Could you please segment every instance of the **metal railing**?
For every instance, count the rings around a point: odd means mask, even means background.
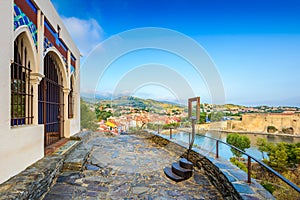
[[[272,173],[279,178],[288,185],[300,193],[300,188],[290,181],[284,177],[279,173],[264,163],[258,159],[243,151],[234,146],[227,143],[223,141],[212,137],[201,135],[200,136],[208,138],[216,141],[216,158],[220,157],[219,156],[219,143],[222,143],[238,151],[244,155],[246,155],[248,160],[247,165],[248,174],[247,179],[248,183],[251,183],[251,159],[255,161],[260,165],[267,169],[268,171]]]
[[[222,143],[238,151],[244,155],[246,155],[248,159],[247,164],[247,172],[248,170],[247,177],[247,182],[250,183],[251,183],[251,159],[255,161],[266,169],[284,182],[289,186],[299,193],[300,193],[300,188],[292,182],[287,179],[279,173],[264,163],[258,159],[243,151],[234,146],[231,145],[221,140],[211,137],[203,135],[199,135],[199,136],[208,138],[216,141],[216,158],[219,158],[219,143]]]
[[[226,145],[229,147],[238,151],[244,155],[246,155],[248,159],[247,164],[247,171],[248,169],[247,178],[247,182],[250,183],[251,183],[251,159],[255,161],[266,169],[280,179],[289,186],[299,193],[300,193],[300,188],[295,184],[287,179],[279,173],[264,163],[258,159],[243,151],[234,146],[231,145],[223,141],[209,136],[196,134],[199,136],[211,139],[212,140],[216,141],[216,152],[215,157],[218,158],[219,158],[219,143],[221,143]],[[185,132],[188,133],[190,132]],[[171,137],[171,134],[170,135]]]

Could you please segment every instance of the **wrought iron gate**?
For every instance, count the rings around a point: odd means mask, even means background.
[[[45,76],[39,85],[39,89],[38,93],[39,99],[39,124],[44,124],[44,147],[48,146],[56,142],[62,138],[63,134],[63,103],[63,94],[61,82],[62,82],[61,77],[58,71],[58,66],[54,59],[51,56],[47,55],[44,59],[44,74]]]

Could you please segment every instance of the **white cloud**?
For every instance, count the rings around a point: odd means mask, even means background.
[[[68,31],[80,50],[81,54],[85,56],[88,52],[92,50],[95,46],[101,42],[103,33],[103,29],[102,28],[95,19],[89,19],[87,20],[81,19],[74,17],[64,17],[63,15],[62,19]]]

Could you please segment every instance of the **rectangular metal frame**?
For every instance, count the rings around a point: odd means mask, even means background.
[[[199,121],[200,117],[200,97],[196,97],[192,98],[189,98],[188,101],[188,116],[189,118],[193,117],[192,114],[192,107],[193,109],[192,103],[195,102],[196,102],[196,120]]]

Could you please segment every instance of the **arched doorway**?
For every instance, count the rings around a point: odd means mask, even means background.
[[[44,59],[44,73],[45,77],[42,80],[39,86],[38,99],[39,97],[39,124],[44,124],[44,147],[48,146],[58,141],[63,137],[63,116],[64,116],[63,112],[64,108],[63,99],[63,92],[62,79],[61,75],[59,71],[59,65],[52,56],[48,53]]]

